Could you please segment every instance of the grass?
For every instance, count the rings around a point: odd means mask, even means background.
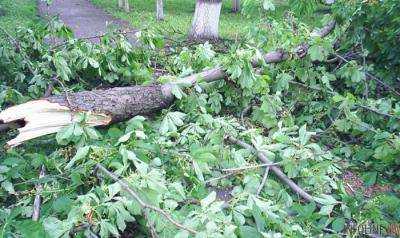
[[[15,32],[18,26],[30,27],[38,23],[40,19],[37,14],[37,0],[0,0],[0,27],[1,27],[11,33]]]
[[[155,1],[141,0],[130,0],[131,10],[128,14],[117,7],[117,0],[92,0],[93,3],[109,12],[115,16],[129,21],[132,25],[138,29],[153,28],[159,29],[168,34],[173,28],[185,34],[189,31],[195,7],[195,0],[168,0],[164,2],[164,8],[165,20],[161,22],[156,21],[155,16]],[[231,8],[231,0],[224,0],[223,2],[220,19],[220,36],[223,38],[233,38],[243,33],[245,28],[252,25],[259,17],[260,12],[256,12],[249,17],[247,17],[242,14],[232,13]]]

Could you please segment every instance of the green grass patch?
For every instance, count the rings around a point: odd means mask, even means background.
[[[0,0],[0,26],[5,29],[11,33],[15,31],[19,26],[30,27],[39,22],[41,20],[37,14],[37,0]]]
[[[169,0],[164,2],[164,8],[165,20],[160,22],[156,21],[155,16],[155,1],[130,0],[131,10],[128,14],[118,7],[117,0],[92,0],[93,3],[109,12],[115,16],[129,21],[132,25],[138,29],[154,28],[159,29],[166,33],[171,32],[175,29],[186,34],[190,30],[191,23],[195,8],[195,1],[191,0]],[[245,28],[249,27],[260,18],[260,14],[266,14],[260,11],[252,13],[249,17],[239,13],[233,13],[231,10],[232,6],[230,0],[223,1],[220,19],[220,36],[223,38],[233,38],[245,32]]]

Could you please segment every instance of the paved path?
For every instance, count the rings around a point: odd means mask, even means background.
[[[39,13],[43,16],[49,15],[52,16],[58,16],[68,27],[72,29],[76,38],[86,38],[103,34],[107,32],[108,27],[112,27],[127,31],[133,31],[135,30],[130,26],[128,22],[115,18],[101,9],[95,6],[88,0],[53,0],[51,5],[49,6],[41,0],[39,0],[38,5]],[[135,38],[133,32],[127,35],[130,42],[135,44]],[[97,43],[99,42],[99,38],[93,38],[88,40]]]

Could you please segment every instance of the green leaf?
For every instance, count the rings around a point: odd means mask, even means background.
[[[50,236],[52,238],[67,237],[71,228],[72,228],[72,224],[62,221],[61,221],[54,217],[48,217],[43,220],[43,225],[45,230]]]
[[[257,229],[251,226],[240,226],[239,229],[239,237],[242,238],[260,238],[262,237],[260,233],[257,230]]]
[[[375,171],[371,172],[367,172],[363,174],[362,173],[362,178],[365,184],[365,186],[371,186],[375,184],[376,182],[377,176],[379,174]]]
[[[108,186],[109,195],[109,199],[113,198],[116,194],[118,194],[121,190],[122,189],[120,184],[119,183],[115,183]]]
[[[73,202],[71,198],[64,196],[60,196],[62,197],[58,197],[55,201],[52,202],[52,208],[57,212],[68,214],[68,213],[71,208]]]
[[[263,9],[267,11],[273,11],[275,10],[275,6],[272,0],[264,0],[263,3]]]
[[[86,157],[88,154],[90,150],[91,146],[86,146],[84,147],[80,147],[75,155],[71,160],[66,166],[65,169],[67,170],[71,168],[76,162]]]
[[[185,230],[182,230],[178,232],[174,237],[175,238],[188,238],[189,236],[189,232]]]
[[[99,68],[99,62],[92,58],[88,58],[88,61],[90,65],[94,68]]]
[[[86,135],[88,135],[90,139],[95,140],[97,140],[101,138],[101,136],[97,131],[97,130],[92,127],[85,127],[84,129],[86,133]]]
[[[293,80],[293,77],[290,75],[286,73],[281,73],[276,76],[277,83],[276,84],[277,91],[289,90],[289,82]]]
[[[315,45],[314,45],[310,47],[308,52],[309,52],[310,57],[312,61],[323,61],[325,60],[327,56],[324,50],[321,46]]]
[[[204,179],[204,178],[202,170],[199,165],[194,159],[193,162],[193,167],[195,171],[197,178],[202,182],[206,181]]]
[[[22,237],[37,238],[41,238],[52,237],[51,235],[49,236],[47,235],[43,226],[42,223],[34,221],[28,220],[24,220],[26,221],[18,222],[16,225],[17,228],[20,233],[21,233]]]
[[[172,84],[171,87],[171,93],[178,99],[182,99],[182,98],[185,94],[179,86],[180,85],[174,84]]]
[[[75,128],[74,124],[73,124],[64,128],[58,132],[56,136],[56,141],[57,139],[58,144],[62,145],[66,145],[69,141],[73,135],[74,133]]]
[[[319,214],[324,215],[330,215],[330,214],[332,211],[334,207],[334,205],[324,205],[326,206],[322,206],[319,212]]]
[[[1,187],[6,191],[11,194],[15,194],[15,192],[14,187],[12,183],[8,181],[4,181],[1,183]]]
[[[161,134],[164,135],[169,132],[174,132],[178,129],[176,128],[185,124],[184,123],[183,121],[186,116],[186,114],[179,112],[168,112],[166,116],[164,118],[159,129]]]
[[[214,191],[212,191],[209,195],[200,201],[201,205],[201,206],[203,209],[206,208],[212,203],[216,200],[216,192]]]
[[[345,219],[341,217],[342,218],[337,218],[333,221],[331,225],[333,230],[337,231],[335,232],[340,232],[344,229],[345,225]]]
[[[307,132],[306,127],[306,125],[303,125],[299,130],[299,136],[300,144],[302,145],[306,145],[309,141],[312,135],[316,134],[315,133]]]

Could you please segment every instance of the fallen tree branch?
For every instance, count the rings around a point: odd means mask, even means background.
[[[21,120],[25,122],[25,126],[19,129],[19,135],[14,139],[7,142],[7,146],[12,147],[18,146],[25,141],[45,135],[55,133],[76,121],[77,115],[82,112],[88,114],[86,124],[89,126],[105,126],[111,123],[123,121],[137,115],[144,115],[153,113],[169,106],[173,101],[174,97],[172,91],[173,87],[177,85],[191,86],[200,81],[211,82],[230,76],[220,67],[216,67],[181,79],[176,82],[159,85],[124,87],[120,87],[103,90],[86,91],[75,93],[68,93],[67,96],[54,96],[32,101],[6,109],[0,113],[0,125],[6,123]],[[265,63],[276,63],[288,59],[288,53],[281,51],[274,51],[264,55],[264,59]],[[324,37],[330,33],[337,24],[333,21],[315,32],[311,36]],[[296,51],[297,56],[301,58],[307,54],[309,45],[305,43],[300,45]],[[258,60],[254,60],[253,64],[258,64]]]
[[[292,190],[293,191],[308,202],[316,202],[313,197],[296,184],[295,182],[285,175],[281,169],[277,166],[273,165],[267,167],[284,183],[289,186]],[[269,160],[268,160],[264,153],[258,151],[252,146],[246,143],[231,136],[228,136],[226,139],[231,143],[242,147],[254,153],[256,153],[258,158],[265,164],[270,164],[273,163]],[[318,202],[317,205],[319,205]]]
[[[269,164],[262,164],[256,165],[246,166],[235,168],[222,169],[223,172],[229,172],[240,171],[244,170],[255,169],[263,167],[268,167],[274,165],[279,165],[279,163],[273,163]]]
[[[40,183],[36,185],[36,195],[34,201],[32,217],[33,222],[34,221],[38,221],[40,217],[41,198],[41,193],[43,189],[42,183],[41,185]],[[39,179],[43,178],[45,175],[45,166],[43,165],[42,164],[39,175]]]
[[[197,234],[197,231],[194,230],[185,226],[178,222],[173,219],[170,214],[160,208],[154,206],[146,203],[142,200],[136,192],[131,189],[129,185],[124,179],[120,179],[119,176],[108,170],[102,165],[100,164],[96,164],[95,169],[100,171],[104,174],[106,175],[116,182],[118,182],[122,188],[130,194],[139,204],[142,208],[143,209],[151,210],[156,212],[163,216],[170,222],[178,228],[181,229],[185,230],[193,234]]]
[[[258,197],[264,187],[266,183],[268,176],[270,168],[269,166],[265,168],[265,171],[264,171],[262,180],[257,190],[256,196],[257,195]]]

